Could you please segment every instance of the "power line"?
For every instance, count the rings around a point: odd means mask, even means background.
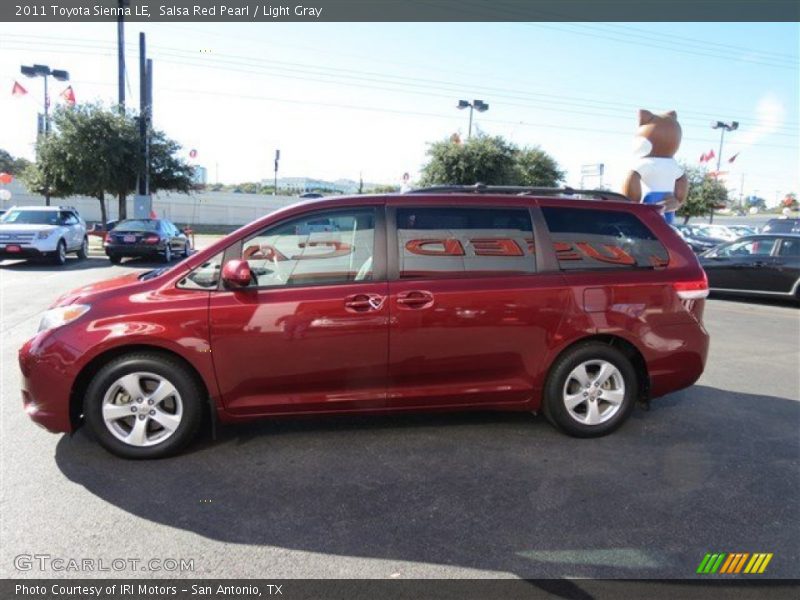
[[[277,75],[268,69],[331,77],[326,71],[347,75],[352,79],[370,82],[404,86],[403,89],[392,88],[388,91],[407,92],[407,86],[430,88],[445,90],[449,93],[461,93],[467,85],[461,83],[413,77],[407,77],[375,72],[331,67],[320,67],[303,63],[257,59],[251,57],[225,54],[204,58],[202,63],[198,63],[194,54],[182,49],[159,46],[152,46],[157,50],[164,51],[162,55],[185,60],[195,60],[191,63],[176,63],[205,68],[215,68],[223,70],[223,67],[215,67],[206,63],[214,63],[259,69],[265,74]],[[561,94],[548,94],[523,90],[512,90],[482,86],[479,93],[490,94],[496,97],[503,97],[531,102],[533,98],[541,98],[563,105],[623,112],[628,115],[630,110],[635,110],[638,104],[566,96]],[[717,113],[685,110],[681,110],[682,120],[694,120],[699,122],[702,118],[685,115],[702,115],[704,121]],[[797,135],[796,126],[789,124],[776,127],[790,132],[776,134],[781,135]],[[96,47],[86,43],[87,40],[80,40],[81,43],[72,45],[79,47]],[[748,119],[739,119],[743,123],[747,123]],[[607,112],[597,116],[608,116]],[[256,72],[246,71],[252,75]],[[226,66],[224,70],[232,70]],[[342,83],[340,78],[336,83]]]

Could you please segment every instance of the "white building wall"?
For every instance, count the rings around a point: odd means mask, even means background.
[[[203,192],[186,195],[177,193],[159,193],[154,196],[153,207],[158,217],[169,219],[179,226],[200,224],[211,225],[240,226],[273,211],[298,201],[298,197],[216,192]],[[86,221],[100,221],[100,204],[97,199],[88,197],[71,197],[60,199],[52,199],[50,204],[57,204],[74,206]],[[7,201],[0,201],[0,207],[6,209],[15,205],[44,205],[44,197],[36,194],[29,194],[21,184],[15,182],[3,187],[11,192],[12,198]],[[117,199],[107,195],[106,202],[108,219],[117,219]],[[128,198],[128,216],[133,215],[133,196]]]

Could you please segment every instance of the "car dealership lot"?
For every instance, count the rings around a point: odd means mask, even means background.
[[[799,473],[800,389],[800,311],[789,305],[710,300],[705,319],[713,340],[707,371],[695,387],[654,401],[651,412],[638,409],[629,423],[608,438],[581,440],[559,434],[539,416],[488,413],[286,420],[223,428],[215,444],[206,437],[182,455],[162,461],[128,462],[110,456],[81,431],[72,437],[52,435],[34,426],[21,410],[16,350],[37,329],[38,315],[58,295],[80,285],[159,263],[130,262],[117,267],[95,254],[83,262],[70,257],[64,267],[5,262],[0,267],[1,503],[0,576],[101,576],[420,577],[520,576],[691,577],[706,552],[774,552],[767,576],[797,577],[800,571]],[[80,559],[193,559],[193,572],[130,571],[90,573],[16,570],[14,558],[23,553]]]

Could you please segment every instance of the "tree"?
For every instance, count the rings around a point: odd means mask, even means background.
[[[24,171],[23,178],[29,188],[42,193],[46,184],[52,196],[86,195],[97,198],[100,203],[103,224],[107,220],[105,193],[124,198],[135,191],[142,164],[140,151],[138,126],[133,116],[95,104],[85,104],[57,109],[52,118],[53,131],[46,137],[41,137],[37,144],[37,163]],[[181,147],[160,131],[152,131],[151,136],[150,161],[150,191],[171,190],[187,192],[193,188],[192,167],[175,156]]]
[[[490,185],[554,186],[564,179],[564,174],[554,159],[538,147],[528,148],[520,148],[499,136],[488,136],[479,134],[463,143],[450,138],[431,144],[427,153],[430,158],[427,164],[422,168],[421,186],[446,184],[471,185],[479,182]]]
[[[565,174],[559,167],[558,162],[538,146],[531,148],[523,148],[517,152],[516,159],[518,178],[516,185],[554,187],[564,180]]]
[[[725,205],[728,201],[728,192],[724,185],[716,178],[710,175],[703,169],[684,165],[684,171],[688,180],[688,195],[686,200],[677,211],[677,215],[684,218],[684,223],[688,223],[690,218],[707,215],[715,208]]]
[[[0,148],[0,172],[5,172],[17,176],[21,175],[21,174],[30,163],[28,160],[20,157],[14,157],[8,152]]]

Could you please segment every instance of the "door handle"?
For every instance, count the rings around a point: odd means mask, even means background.
[[[411,309],[423,309],[431,307],[434,302],[434,296],[431,292],[419,290],[415,290],[411,291],[399,293],[396,301],[400,308]]]
[[[360,312],[377,311],[382,308],[385,299],[386,298],[377,294],[357,294],[346,297],[344,304],[346,309],[350,312]]]

